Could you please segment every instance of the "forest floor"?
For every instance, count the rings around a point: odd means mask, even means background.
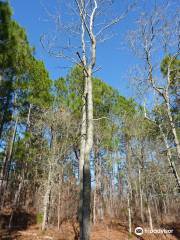
[[[19,222],[19,219],[22,219],[21,226],[13,229],[9,230],[3,226],[2,219],[5,220],[7,219],[7,216],[0,216],[0,220],[1,226],[3,230],[0,230],[0,240],[78,240],[78,237],[75,237],[75,233],[76,231],[71,222],[67,222],[62,224],[59,230],[53,227],[49,227],[47,231],[42,232],[39,224],[34,224],[34,220],[29,216],[23,213],[19,216],[14,215],[14,219]],[[127,224],[123,224],[119,221],[107,221],[104,223],[99,223],[92,227],[91,240],[162,240],[180,240],[180,224],[174,223],[163,225],[162,224],[161,229],[173,229],[173,234],[144,234],[140,236],[136,236],[134,232],[129,237]],[[31,220],[29,223],[29,219]]]

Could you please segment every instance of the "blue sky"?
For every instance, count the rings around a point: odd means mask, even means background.
[[[126,44],[126,36],[128,30],[132,30],[135,26],[135,22],[137,18],[138,14],[139,6],[141,9],[145,6],[143,2],[146,2],[146,8],[150,10],[153,0],[151,2],[143,0],[140,0],[139,3],[140,3],[136,11],[132,11],[124,20],[113,29],[115,36],[109,40],[102,44],[98,44],[97,49],[97,65],[101,67],[101,70],[96,73],[95,75],[119,90],[121,94],[127,97],[132,97],[134,92],[133,92],[128,80],[129,78],[129,73],[133,66],[137,64],[138,60],[131,52],[128,48],[128,44]],[[10,0],[14,13],[13,18],[23,27],[25,28],[28,36],[29,41],[31,45],[35,46],[37,58],[43,60],[49,72],[52,79],[55,79],[66,74],[68,70],[62,67],[68,65],[68,63],[54,57],[50,56],[45,51],[42,47],[40,41],[40,36],[44,33],[49,33],[54,31],[55,25],[50,21],[44,8],[43,9],[43,4],[47,6],[47,9],[51,12],[55,13],[56,9],[56,0],[47,1],[43,0]],[[114,9],[116,14],[118,14],[120,2],[122,6],[122,0],[116,0]],[[157,1],[158,2],[165,2],[162,0]],[[68,16],[66,20],[68,23]]]
[[[132,96],[132,91],[128,87],[128,71],[134,63],[135,60],[128,50],[129,49],[121,49],[127,30],[132,28],[134,21],[134,13],[130,13],[128,17],[119,24],[114,30],[118,35],[104,43],[98,45],[97,50],[97,64],[101,67],[100,71],[95,74],[108,83],[112,86],[118,89],[123,95],[128,96]],[[53,23],[47,21],[48,17],[42,5],[40,0],[32,0],[28,1],[20,0],[11,0],[10,2],[14,12],[13,18],[23,27],[25,28],[28,36],[29,41],[31,45],[35,46],[36,50],[36,57],[44,61],[46,66],[50,73],[50,76],[54,79],[61,75],[65,75],[66,70],[60,67],[67,64],[62,62],[62,60],[51,57],[45,52],[41,45],[40,40],[40,36],[44,33],[50,32],[54,27]],[[51,0],[52,3],[55,3],[55,0]]]

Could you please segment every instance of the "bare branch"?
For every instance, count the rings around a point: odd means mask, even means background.
[[[124,13],[123,13],[119,16],[112,20],[112,21],[102,28],[96,33],[96,37],[97,37],[102,34],[102,33],[110,28],[114,25],[115,25],[125,18],[135,5],[135,1],[134,3],[129,5]]]
[[[91,36],[89,28],[86,21],[86,15],[88,14],[86,14],[84,6],[83,6],[81,2],[81,5],[80,5],[78,0],[75,0],[76,3],[79,10],[80,15],[81,19],[82,20],[88,34],[91,39]]]

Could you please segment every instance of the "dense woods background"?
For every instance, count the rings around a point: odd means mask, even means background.
[[[139,14],[139,19],[136,30],[128,33],[130,45],[141,60],[141,67],[135,70],[131,83],[142,94],[141,102],[123,96],[116,90],[92,73],[93,126],[94,130],[92,148],[89,153],[89,164],[91,179],[90,201],[90,222],[94,225],[101,223],[121,221],[131,234],[136,226],[146,226],[152,229],[171,222],[172,226],[179,222],[180,200],[180,183],[179,106],[179,79],[180,75],[179,42],[179,18],[178,14],[166,16],[158,12],[160,8],[156,6],[149,15]],[[79,200],[82,196],[80,192],[81,186],[81,172],[79,171],[82,139],[82,113],[84,105],[84,85],[86,74],[86,64],[79,54],[79,61],[68,71],[67,76],[52,80],[43,62],[37,59],[34,54],[35,50],[28,41],[25,30],[12,17],[12,10],[8,3],[0,0],[0,213],[0,227],[11,229],[15,227],[22,227],[22,222],[26,225],[25,214],[33,216],[34,222],[41,224],[43,230],[53,227],[60,229],[63,224],[69,222],[72,226],[77,240],[79,235],[78,220],[82,217],[79,211],[81,210]],[[165,51],[160,56],[155,51],[156,47],[160,47]],[[145,105],[150,101],[149,108]],[[152,97],[145,97],[150,93]],[[90,239],[85,237],[80,239]]]

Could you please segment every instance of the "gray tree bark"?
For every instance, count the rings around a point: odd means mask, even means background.
[[[56,137],[53,128],[51,128],[51,135],[52,133],[50,148],[51,152],[49,162],[49,167],[48,178],[46,188],[44,199],[43,210],[43,218],[42,225],[41,227],[42,231],[46,230],[47,225],[48,221],[48,209],[50,205],[50,198],[51,192],[53,181],[53,174],[54,166],[55,146]]]
[[[87,20],[86,22],[87,15],[84,10],[85,4],[84,0],[76,1],[79,9],[79,13],[81,18],[81,27],[82,55],[83,53],[82,60],[85,80],[84,83],[84,92],[83,101],[82,118],[81,135],[80,158],[80,162],[79,166],[80,170],[80,205],[79,203],[80,209],[79,219],[80,227],[80,240],[90,240],[90,226],[91,204],[91,184],[90,161],[90,154],[92,149],[93,143],[93,111],[92,78],[92,69],[94,68],[96,59],[96,40],[93,31],[94,27],[94,23],[95,13],[97,8],[97,4],[96,0],[94,0],[94,6],[91,13],[89,23],[89,28],[88,33],[90,41],[90,49],[91,55],[89,64],[87,64],[86,48],[85,39],[85,31],[87,31]]]

